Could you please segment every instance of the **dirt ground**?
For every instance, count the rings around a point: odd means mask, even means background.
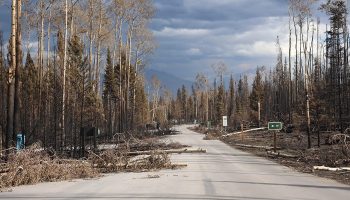
[[[273,146],[273,132],[265,131],[248,132],[241,134],[234,134],[226,137],[222,137],[227,133],[220,133],[219,131],[211,130],[209,131],[205,128],[198,127],[193,130],[205,134],[204,139],[217,139],[237,148],[274,161],[280,164],[294,169],[300,172],[313,174],[322,177],[330,178],[342,183],[350,185],[350,171],[335,171],[313,170],[313,166],[340,167],[350,167],[350,151],[342,141],[338,140],[332,142],[336,144],[329,144],[329,138],[338,133],[333,133],[329,132],[320,134],[320,147],[316,146],[318,140],[317,135],[312,135],[311,139],[313,148],[307,149],[307,134],[298,132],[288,133],[283,133],[281,132],[277,133],[277,142],[278,152],[284,154],[295,156],[295,158],[283,157],[268,154],[267,151],[271,151]],[[269,148],[256,148],[244,147],[244,145],[263,146]]]

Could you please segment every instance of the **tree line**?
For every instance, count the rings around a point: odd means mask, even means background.
[[[288,52],[283,52],[278,36],[276,40],[277,57],[275,66],[271,68],[264,66],[257,67],[252,85],[245,74],[236,81],[231,75],[227,89],[224,76],[228,67],[222,61],[211,65],[216,76],[213,82],[204,74],[198,73],[192,88],[180,87],[175,95],[163,88],[156,76],[151,79],[151,91],[145,91],[145,81],[142,72],[147,63],[147,59],[155,47],[152,34],[147,25],[155,13],[154,6],[150,0],[89,0],[85,1],[73,0],[58,1],[30,0],[13,0],[11,10],[11,35],[6,49],[1,31],[0,34],[0,127],[3,149],[9,149],[15,144],[16,134],[20,132],[25,134],[27,144],[41,140],[44,147],[59,150],[66,148],[75,149],[79,147],[80,129],[88,126],[99,127],[102,131],[103,138],[108,141],[117,133],[134,134],[146,124],[155,121],[165,124],[176,122],[189,122],[195,120],[206,124],[209,120],[213,126],[222,124],[222,116],[228,116],[230,129],[239,129],[242,123],[244,126],[263,125],[270,121],[282,121],[286,125],[308,133],[308,147],[311,147],[311,134],[326,130],[345,132],[349,125],[350,110],[349,105],[350,96],[349,59],[349,38],[346,1],[341,0],[327,0],[318,8],[330,17],[325,33],[320,31],[320,19],[312,12],[317,0],[289,0],[289,37]]]
[[[0,35],[0,149],[8,150],[15,146],[17,133],[24,133],[27,145],[40,140],[44,148],[51,148],[56,150],[71,149],[79,149],[80,133],[82,127],[98,127],[102,132],[102,138],[110,140],[115,133],[125,133],[133,130],[149,121],[148,99],[144,87],[145,83],[143,73],[148,58],[155,48],[153,36],[148,24],[156,12],[152,0],[89,0],[85,1],[73,0],[58,1],[54,0],[11,0],[11,33],[7,48],[1,31]]]
[[[198,74],[195,83],[189,92],[185,87],[179,88],[177,96],[168,103],[164,102],[167,107],[168,116],[186,121],[197,120],[205,124],[209,121],[213,124],[220,126],[222,122],[222,116],[228,116],[229,126],[235,129],[240,129],[240,125],[249,126],[258,126],[262,124],[266,125],[268,121],[282,121],[286,127],[308,133],[308,147],[311,147],[311,134],[318,134],[318,146],[320,131],[339,131],[344,133],[350,125],[350,105],[349,36],[347,16],[347,2],[343,0],[329,0],[322,2],[317,9],[327,15],[329,19],[325,32],[320,31],[320,18],[314,15],[313,8],[318,5],[316,0],[289,0],[289,23],[288,52],[283,52],[278,36],[276,40],[277,57],[275,66],[271,68],[264,66],[257,67],[255,76],[251,85],[246,75],[241,76],[238,80],[234,80],[232,76],[229,81],[228,88],[226,88],[222,77],[227,71],[227,66],[221,61],[212,66],[217,76],[213,82],[203,74]]]

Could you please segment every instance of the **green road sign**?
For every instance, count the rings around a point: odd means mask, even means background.
[[[281,130],[282,128],[282,122],[269,122],[268,125],[268,130]]]

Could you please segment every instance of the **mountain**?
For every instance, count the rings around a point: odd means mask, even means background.
[[[190,94],[192,85],[193,85],[193,82],[186,80],[180,78],[168,73],[152,69],[146,69],[145,72],[145,76],[147,83],[146,87],[151,84],[152,77],[155,75],[160,81],[163,88],[166,88],[172,92],[173,96],[176,96],[178,88],[181,88],[184,84],[188,92],[188,94]]]

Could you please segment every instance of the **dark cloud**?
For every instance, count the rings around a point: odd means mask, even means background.
[[[159,47],[151,59],[150,67],[159,70],[170,72],[177,76],[188,79],[193,79],[197,72],[206,72],[209,76],[213,73],[210,66],[217,61],[224,61],[230,68],[229,72],[236,73],[240,73],[248,70],[255,69],[257,65],[273,66],[276,59],[276,38],[279,36],[283,51],[287,53],[288,37],[288,0],[154,0],[155,5],[157,10],[156,15],[150,26],[154,33]],[[4,0],[0,8],[0,28],[4,33],[4,37],[5,43],[8,39],[10,27],[10,0]],[[320,17],[322,25],[326,24],[328,19],[324,15]]]
[[[288,0],[182,0],[176,1],[155,0],[157,10],[157,14],[151,25],[158,42],[159,46],[151,63],[151,67],[173,73],[178,76],[189,79],[193,79],[197,72],[205,72],[210,76],[212,73],[210,66],[217,61],[221,60],[227,63],[232,73],[239,73],[254,68],[258,65],[272,65],[275,60],[276,50],[275,43],[277,35],[285,34],[287,30],[284,26],[288,19]]]

